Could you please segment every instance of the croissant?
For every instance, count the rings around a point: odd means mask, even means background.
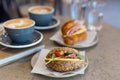
[[[69,45],[73,45],[76,44],[76,43],[86,39],[87,37],[87,30],[85,26],[86,25],[84,25],[78,21],[76,20],[71,20],[67,22],[62,26],[61,30],[62,34],[62,38],[63,37],[65,43]]]

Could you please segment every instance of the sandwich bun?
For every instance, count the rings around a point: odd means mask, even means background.
[[[46,59],[45,59],[47,67],[51,68],[53,70],[60,72],[65,72],[73,70],[80,68],[83,62],[83,61],[80,57],[80,52],[79,54],[78,50],[72,48],[64,47],[57,47],[59,48],[55,48],[50,51],[46,57]],[[59,55],[58,57],[58,53],[59,51]]]

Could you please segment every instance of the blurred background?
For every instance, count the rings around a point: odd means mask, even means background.
[[[70,13],[69,8],[72,6],[73,6],[73,13],[74,11],[74,5],[70,5],[69,6],[70,1],[73,1],[71,0],[0,0],[0,21],[1,23],[9,19],[20,17],[28,17],[28,13],[27,10],[30,6],[39,5],[44,5],[51,6],[55,8],[55,17],[56,15],[59,16],[57,15],[61,16],[59,15],[66,16],[70,16],[69,11]],[[96,6],[97,11],[102,12],[103,14],[103,21],[112,25],[116,27],[120,28],[120,14],[119,16],[120,12],[120,0],[99,0],[98,3],[97,8]],[[86,4],[90,1],[93,1],[91,0],[76,0],[76,2],[79,1],[81,1],[83,5],[82,6],[84,11],[85,12],[81,14],[85,14],[85,18],[87,18],[87,13],[89,12],[89,8],[87,7],[88,8],[84,7],[89,4]],[[70,2],[73,4],[75,2]],[[79,5],[77,5],[78,8],[80,4],[81,5],[80,3]]]

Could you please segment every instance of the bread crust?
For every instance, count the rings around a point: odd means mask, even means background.
[[[64,37],[63,38],[65,43],[69,45],[73,45],[80,41],[85,40],[87,37],[87,32],[84,32],[84,33],[73,35],[68,36]]]
[[[77,23],[77,21],[75,20],[71,20],[67,22],[62,26],[61,30],[63,35],[66,35],[68,31],[73,25]]]

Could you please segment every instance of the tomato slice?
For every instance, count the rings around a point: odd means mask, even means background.
[[[64,56],[64,52],[62,51],[58,52],[55,52],[55,56],[57,57]]]

